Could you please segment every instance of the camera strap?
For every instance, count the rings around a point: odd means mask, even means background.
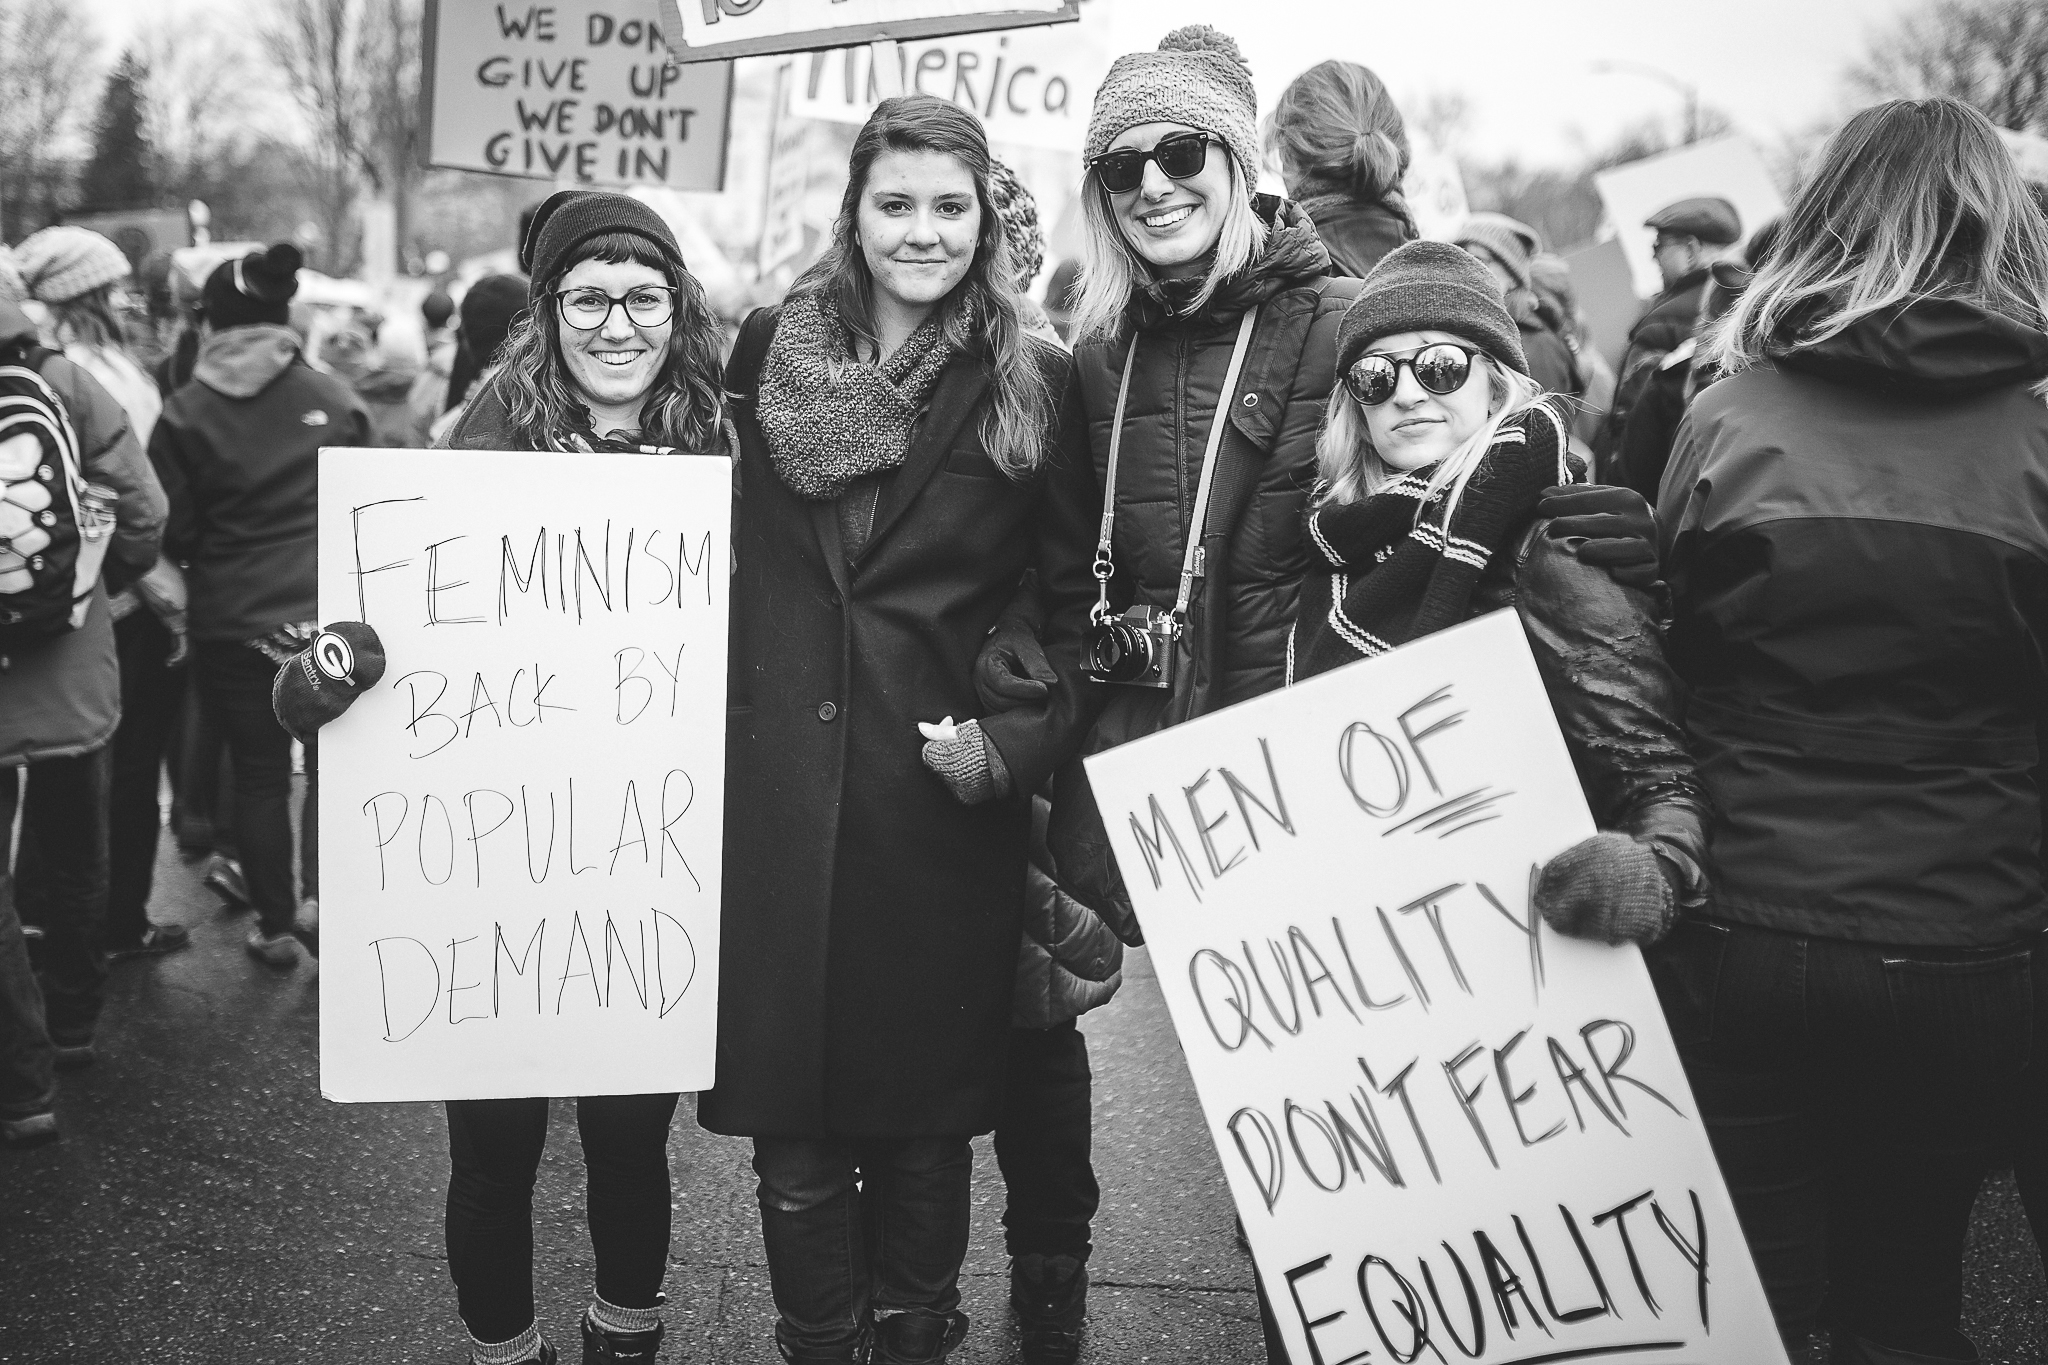
[[[1176,635],[1184,628],[1195,581],[1202,575],[1203,543],[1207,514],[1221,442],[1259,310],[1256,305],[1243,313],[1208,435],[1193,508],[1186,533],[1186,548],[1175,604],[1170,615]],[[1091,612],[1091,621],[1100,621],[1111,615],[1107,591],[1114,569],[1112,550],[1118,465],[1128,394],[1139,339],[1134,333],[1123,368],[1113,420],[1107,464],[1105,497],[1093,570],[1098,582],[1098,600]]]

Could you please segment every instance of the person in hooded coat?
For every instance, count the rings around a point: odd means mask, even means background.
[[[1680,428],[1658,509],[1672,594],[1671,660],[1690,689],[1686,729],[1711,802],[1713,904],[1647,954],[1698,1103],[1788,1347],[1832,1327],[1837,1365],[1963,1365],[1979,1357],[1960,1329],[1962,1251],[1973,1204],[2041,1041],[2048,976],[2038,736],[2048,708],[2048,230],[1987,119],[1955,100],[1894,101],[1860,112],[1837,133],[1788,212],[1775,249],[1714,335],[1707,358],[1727,375],[1699,394]]]

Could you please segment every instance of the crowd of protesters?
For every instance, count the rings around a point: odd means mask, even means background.
[[[2038,740],[2048,701],[2048,220],[1984,118],[1952,100],[1896,101],[1859,112],[1833,137],[1781,221],[1745,225],[1724,199],[1684,197],[1648,220],[1663,284],[1609,369],[1542,234],[1496,212],[1425,242],[1399,190],[1410,154],[1401,115],[1372,71],[1329,60],[1293,80],[1262,126],[1251,71],[1228,36],[1194,25],[1110,67],[1086,128],[1082,251],[1030,299],[1043,254],[1033,204],[970,112],[929,96],[885,99],[854,141],[841,211],[821,259],[729,341],[665,221],[629,196],[562,190],[521,224],[520,269],[427,301],[427,364],[395,365],[368,314],[305,326],[288,245],[219,264],[150,382],[116,300],[129,267],[111,243],[74,227],[36,233],[0,267],[0,364],[26,369],[76,433],[75,497],[53,502],[47,454],[0,428],[0,608],[53,558],[105,554],[60,629],[0,631],[0,817],[20,806],[20,851],[0,892],[0,1122],[11,1145],[56,1137],[53,1069],[88,1064],[107,961],[185,948],[185,929],[146,917],[166,762],[215,886],[254,907],[248,953],[281,970],[318,945],[317,736],[383,661],[374,631],[336,622],[360,668],[338,691],[297,663],[315,635],[316,451],[326,445],[700,454],[732,461],[735,495],[727,841],[717,1083],[697,1101],[703,1127],[750,1140],[781,1355],[788,1362],[943,1362],[969,1331],[957,1284],[969,1237],[971,1137],[993,1132],[1025,1360],[1079,1358],[1096,1204],[1084,1015],[1116,994],[1124,949],[1143,942],[1079,760],[1504,607],[1518,611],[1600,831],[1547,863],[1531,895],[1555,931],[1643,949],[1788,1351],[1855,1365],[1976,1361],[1960,1328],[1962,1239],[1986,1173],[2012,1161],[2037,1226],[2048,1229],[2048,1070],[2032,1054],[2048,1000]],[[531,1193],[546,1134],[546,1099],[449,1101],[448,1263],[476,1365],[552,1363],[533,1302]],[[597,1280],[582,1326],[584,1361],[651,1360],[662,1342],[671,1094],[579,1099]]]

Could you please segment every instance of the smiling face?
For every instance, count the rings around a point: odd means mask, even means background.
[[[1474,358],[1464,385],[1449,395],[1432,394],[1417,381],[1411,365],[1399,365],[1395,391],[1386,402],[1362,407],[1372,447],[1386,467],[1403,472],[1430,466],[1455,452],[1483,426],[1491,414],[1490,359],[1482,355]],[[1439,341],[1471,346],[1465,338],[1446,332],[1431,330],[1380,337],[1367,346],[1365,354],[1380,353],[1402,355]]]
[[[601,327],[587,332],[573,327],[561,318],[558,304],[555,323],[568,375],[594,417],[622,426],[636,425],[639,407],[655,383],[665,359],[674,327],[674,317],[658,326],[642,327],[633,323],[622,306],[614,306]],[[653,266],[631,261],[615,263],[588,258],[570,268],[556,287],[557,292],[591,287],[621,298],[638,286],[668,286],[667,276]]]
[[[877,309],[924,316],[966,276],[972,264],[982,225],[982,212],[972,171],[957,158],[944,152],[885,150],[871,164],[859,202],[854,230],[875,287]]]
[[[1111,213],[1126,241],[1159,274],[1169,276],[1200,274],[1204,257],[1217,245],[1233,195],[1231,156],[1227,150],[1211,141],[1202,170],[1189,178],[1176,180],[1166,175],[1154,160],[1145,163],[1142,182],[1136,190],[1108,195]],[[1107,150],[1150,150],[1168,136],[1200,131],[1180,123],[1157,122],[1132,126],[1114,139]]]

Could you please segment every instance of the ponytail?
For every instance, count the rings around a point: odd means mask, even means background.
[[[1286,88],[1265,124],[1265,146],[1277,159],[1291,196],[1299,200],[1336,195],[1384,206],[1403,221],[1411,237],[1419,235],[1411,211],[1400,189],[1412,155],[1402,116],[1381,80],[1364,65],[1329,59],[1305,71]]]

